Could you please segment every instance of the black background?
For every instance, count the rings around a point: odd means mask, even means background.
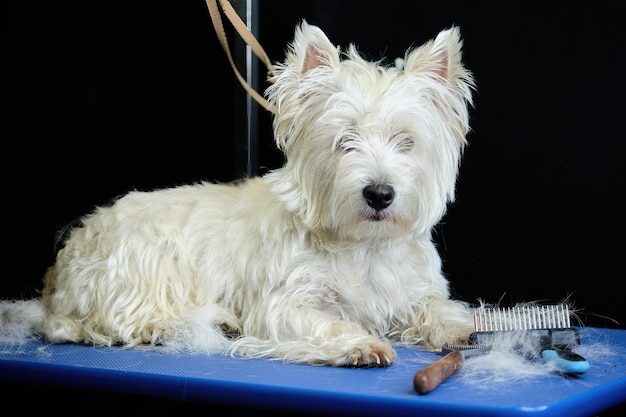
[[[459,25],[464,39],[464,60],[479,85],[471,115],[472,128],[458,183],[457,199],[435,233],[455,297],[474,302],[479,299],[508,305],[523,301],[573,302],[584,325],[626,328],[622,285],[626,175],[623,170],[625,105],[624,8],[619,1],[506,2],[310,1],[279,2],[260,1],[259,40],[272,60],[279,61],[299,19],[321,26],[334,44],[355,43],[367,58],[392,60],[452,25]],[[0,298],[30,297],[35,295],[46,267],[54,261],[56,235],[61,228],[92,208],[132,189],[147,190],[203,180],[230,181],[246,174],[238,142],[245,111],[236,98],[243,93],[216,38],[203,0],[189,1],[157,1],[111,5],[82,2],[9,1],[0,6],[0,217],[3,221]],[[283,159],[273,148],[269,113],[260,110],[258,171],[279,167]]]

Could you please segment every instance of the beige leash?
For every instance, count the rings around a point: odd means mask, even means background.
[[[252,97],[268,111],[275,113],[275,107],[266,100],[248,84],[237,68],[232,57],[228,44],[227,38],[225,33],[217,0],[206,0],[207,5],[217,36],[236,75],[241,84]],[[250,46],[257,57],[264,63],[269,73],[273,70],[273,66],[266,53],[253,35],[230,4],[228,0],[219,0],[219,4],[224,13],[243,40]]]

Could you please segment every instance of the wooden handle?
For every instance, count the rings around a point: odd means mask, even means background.
[[[427,367],[422,369],[415,374],[414,379],[414,390],[420,394],[425,394],[431,391],[441,384],[441,383],[454,374],[462,367],[463,357],[462,353],[458,351],[448,353],[442,358]]]

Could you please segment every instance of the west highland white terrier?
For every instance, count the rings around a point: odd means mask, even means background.
[[[296,28],[294,40],[288,45],[284,62],[276,65],[265,96],[277,108],[273,123],[276,144],[287,156],[284,166],[265,175],[228,184],[200,183],[147,192],[132,192],[84,217],[80,226],[74,228],[46,274],[41,297],[28,300],[4,300],[0,307],[3,338],[35,336],[53,343],[86,343],[98,346],[133,346],[148,344],[178,351],[218,352],[330,366],[380,366],[393,364],[396,356],[392,343],[419,344],[428,350],[465,339],[474,330],[472,309],[466,302],[452,299],[432,232],[454,197],[457,174],[469,127],[468,109],[474,87],[472,75],[461,63],[462,43],[457,26],[440,32],[435,39],[406,52],[403,68],[365,60],[352,44],[345,51],[333,45],[321,30],[303,20]]]

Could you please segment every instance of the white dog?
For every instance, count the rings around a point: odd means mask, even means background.
[[[0,307],[4,336],[31,331],[51,342],[87,343],[99,346],[152,344],[174,349],[207,352],[224,351],[254,357],[278,358],[286,361],[337,366],[375,366],[392,364],[396,356],[390,341],[420,344],[429,349],[466,338],[473,330],[473,312],[467,303],[450,299],[448,286],[431,233],[453,198],[458,169],[468,130],[468,108],[474,86],[471,74],[461,63],[461,42],[458,27],[445,30],[424,46],[407,51],[402,69],[364,60],[352,44],[345,52],[331,43],[320,29],[303,21],[297,28],[283,64],[276,65],[266,96],[277,109],[273,125],[276,143],[286,156],[285,166],[262,177],[226,184],[203,183],[149,192],[133,192],[83,218],[47,272],[41,297],[30,300],[5,300]]]

